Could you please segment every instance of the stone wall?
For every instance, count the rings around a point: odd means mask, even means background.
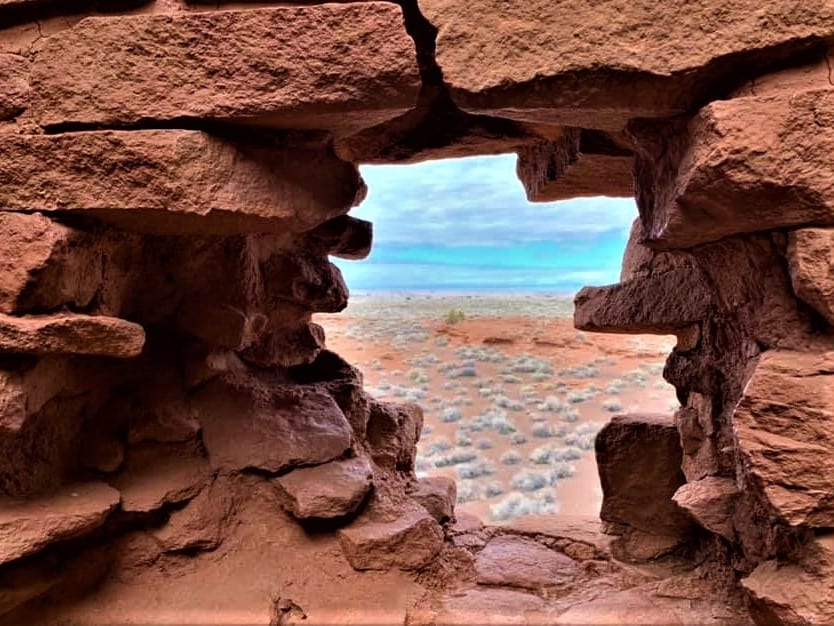
[[[583,290],[576,298],[576,327],[599,332],[677,334],[678,342],[663,372],[683,404],[674,417],[617,418],[597,441],[607,531],[619,537],[618,559],[649,559],[686,545],[740,582],[754,620],[802,624],[834,621],[834,566],[829,529],[834,528],[834,466],[831,461],[834,289],[833,201],[834,89],[827,46],[834,40],[834,7],[827,1],[718,2],[587,0],[536,2],[414,0],[325,4],[202,3],[197,0],[98,1],[0,0],[0,583],[0,614],[13,621],[63,618],[63,602],[83,597],[105,576],[129,578],[151,568],[173,567],[224,544],[234,527],[256,528],[265,511],[283,511],[260,541],[294,536],[296,524],[338,541],[339,555],[324,551],[321,579],[355,580],[336,566],[344,558],[355,570],[421,571],[373,579],[372,590],[438,584],[464,557],[449,544],[454,485],[416,482],[412,467],[422,419],[419,407],[382,404],[364,393],[360,373],[330,351],[312,313],[342,311],[349,293],[329,255],[361,260],[371,249],[371,225],[346,214],[365,197],[357,165],[517,151],[519,178],[534,202],[598,194],[636,196],[639,210],[617,285]],[[659,480],[617,481],[656,452],[642,477],[658,472]],[[275,624],[295,615],[294,603],[274,597]]]

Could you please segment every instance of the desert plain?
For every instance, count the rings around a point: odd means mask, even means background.
[[[414,402],[422,406],[425,418],[418,449],[417,476],[446,475],[457,481],[457,510],[473,514],[490,523],[500,523],[528,514],[598,515],[602,495],[593,452],[595,434],[614,415],[622,413],[670,413],[679,406],[673,388],[662,379],[663,364],[676,339],[669,336],[591,334],[574,329],[572,321],[573,306],[571,296],[535,294],[369,294],[352,294],[350,306],[340,314],[317,315],[315,321],[325,328],[328,346],[362,371],[368,391],[378,399]]]

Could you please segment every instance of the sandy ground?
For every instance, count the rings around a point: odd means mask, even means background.
[[[420,296],[363,297],[341,314],[315,316],[326,331],[328,346],[362,370],[369,392],[382,399],[418,402],[425,410],[425,424],[418,450],[417,475],[444,474],[457,479],[459,509],[496,524],[526,514],[552,513],[597,515],[602,497],[592,448],[595,434],[613,414],[628,412],[672,412],[677,406],[674,389],[661,379],[662,364],[674,344],[674,337],[587,334],[572,328],[570,299],[544,296]],[[466,318],[455,320],[457,310]]]

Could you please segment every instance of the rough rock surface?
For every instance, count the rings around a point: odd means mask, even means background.
[[[140,354],[145,341],[145,333],[140,325],[116,318],[75,314],[61,314],[46,316],[16,317],[0,314],[0,353],[35,354],[76,354],[97,355],[124,358],[136,356]]]
[[[373,485],[373,469],[367,458],[357,457],[349,459],[332,461],[313,467],[296,469],[275,479],[275,483],[279,496],[287,510],[299,519],[314,518],[323,519],[343,517],[355,512],[366,498]]]
[[[528,200],[535,202],[547,202],[588,196],[633,197],[633,181],[632,176],[633,156],[630,149],[619,144],[603,133],[593,133],[579,129],[570,128],[565,130],[563,137],[553,142],[541,142],[532,146],[526,146],[518,151],[517,173],[525,188]]]
[[[705,96],[705,88],[733,72],[744,74],[786,56],[809,41],[830,37],[833,8],[822,2],[797,10],[795,3],[785,0],[762,5],[744,1],[721,7],[706,2],[695,7],[684,0],[669,1],[662,6],[646,1],[624,3],[618,0],[526,3],[485,0],[465,5],[449,0],[422,0],[420,9],[438,30],[437,59],[455,102],[465,110],[534,122],[617,130],[630,118],[673,116],[684,112]]]
[[[200,131],[174,130],[104,131],[32,136],[0,136],[0,149],[10,159],[0,162],[0,176],[5,182],[0,192],[0,211],[76,211],[144,232],[180,233],[185,232],[211,233],[304,231],[347,211],[364,197],[364,186],[354,166],[336,158],[325,150],[300,147],[295,150],[254,143],[233,143]]]
[[[790,275],[793,288],[799,298],[811,306],[831,324],[834,325],[834,229],[807,228],[789,232],[787,252]]]
[[[551,585],[557,585],[573,579],[579,570],[576,562],[563,554],[549,549],[530,539],[511,537],[496,537],[490,541],[478,555],[475,565],[477,580],[480,584],[517,587],[535,590]]]
[[[257,389],[263,396],[257,396],[232,382],[219,379],[210,383],[195,396],[194,404],[198,418],[203,427],[203,439],[213,468],[222,471],[237,471],[249,468],[275,473],[294,466],[321,464],[341,456],[351,445],[351,429],[342,411],[330,396],[316,391],[296,391],[278,388],[268,389],[266,380],[258,386],[255,381],[249,389]]]
[[[455,481],[449,477],[439,476],[428,476],[419,479],[416,489],[409,496],[422,506],[440,523],[445,523],[454,516],[454,510],[457,497],[457,489]]]
[[[91,482],[69,485],[59,492],[36,499],[20,501],[3,501],[0,512],[0,565],[35,552],[52,543],[81,536],[95,530],[119,504],[120,496],[118,491],[102,483]]]
[[[422,568],[439,553],[443,544],[443,532],[436,520],[422,507],[414,505],[409,507],[404,507],[401,516],[391,520],[360,519],[352,525],[339,530],[340,541],[346,557],[354,568],[362,570],[398,568],[408,570]]]
[[[184,13],[176,15],[91,18],[64,32],[49,38],[38,51],[32,69],[31,105],[35,118],[44,126],[72,124],[123,126],[152,120],[157,122],[196,119],[233,120],[253,125],[286,128],[344,130],[372,126],[406,111],[415,104],[419,83],[414,45],[404,32],[402,12],[397,6],[382,1],[239,11]],[[65,71],[53,72],[58,62]],[[133,87],[127,94],[123,87],[127,83]]]
[[[831,449],[831,423],[834,416],[834,352],[805,352],[771,351],[762,356],[735,412],[733,419],[741,459],[742,475],[746,488],[760,493],[776,515],[792,526],[831,527],[834,523],[834,495],[830,487],[834,478]]]
[[[686,511],[700,524],[709,530],[731,541],[735,538],[732,520],[735,510],[735,503],[739,494],[734,479],[716,477],[708,477],[684,484],[674,494],[673,499],[676,504]]]
[[[357,2],[264,7],[237,2],[0,0],[0,320],[7,344],[0,359],[0,518],[27,526],[4,544],[13,558],[0,564],[0,624],[163,622],[187,614],[196,622],[306,623],[574,623],[832,623],[831,492],[832,252],[832,42],[834,7],[829,1],[705,2],[627,0]],[[371,251],[372,226],[346,214],[366,193],[356,165],[517,152],[517,172],[531,200],[634,193],[640,214],[629,237],[619,284],[581,291],[574,324],[589,331],[673,333],[678,340],[663,369],[681,404],[673,419],[617,418],[599,435],[598,458],[605,491],[603,524],[541,519],[495,528],[451,514],[452,484],[425,494],[413,471],[423,415],[419,406],[380,402],[364,393],[361,373],[329,350],[313,315],[346,308],[348,288],[329,255],[360,260]],[[314,501],[337,485],[327,477],[341,459],[370,459],[375,487],[339,524],[300,523],[282,505],[275,483],[301,477]],[[62,493],[103,479],[120,489],[82,497],[68,513]],[[576,562],[572,575],[553,586],[548,562]],[[368,484],[363,479],[337,495],[345,512]],[[32,525],[19,511],[41,506]],[[477,580],[493,564],[488,586]]]
[[[671,417],[656,415],[627,415],[615,417],[598,433],[595,446],[603,496],[600,518],[611,525],[629,527],[650,535],[672,537],[687,536],[692,527],[692,519],[671,499],[675,492],[685,481],[681,468],[682,455],[677,430]]]

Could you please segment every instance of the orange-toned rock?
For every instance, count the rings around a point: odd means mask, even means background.
[[[10,119],[15,117],[25,110],[28,104],[29,87],[28,78],[28,60],[22,56],[11,54],[0,54],[0,120]]]
[[[834,229],[807,228],[791,231],[788,235],[787,255],[792,286],[798,297],[811,306],[831,324],[834,325]]]
[[[575,297],[574,325],[577,329],[598,332],[673,334],[690,325],[704,319],[709,309],[712,296],[700,272],[693,267],[679,267],[628,280],[622,283],[604,287],[585,287]]]
[[[511,536],[499,536],[490,540],[478,555],[475,565],[477,581],[482,584],[525,588],[535,590],[551,585],[562,584],[576,577],[579,570],[577,562],[561,553],[546,547],[531,539]]]
[[[686,511],[703,526],[709,530],[724,537],[731,542],[735,539],[732,520],[735,509],[735,502],[739,494],[738,490],[733,479],[712,476],[684,484],[674,493],[673,501]]]
[[[832,451],[832,421],[834,417],[834,352],[769,351],[762,355],[738,405],[733,416],[733,425],[741,461],[743,485],[761,496],[781,520],[792,526],[834,527],[834,494],[830,488],[834,481],[834,455]]]
[[[414,403],[400,404],[376,401],[370,403],[369,419],[367,425],[367,441],[373,460],[383,467],[408,471],[413,469],[416,457],[416,444],[419,439],[423,424],[423,412],[420,406]]]
[[[113,317],[66,313],[52,315],[17,317],[0,314],[0,353],[35,354],[84,354],[126,358],[140,355],[145,341],[145,333],[140,325]]]
[[[454,511],[457,495],[457,487],[454,479],[447,476],[427,476],[419,479],[416,489],[409,496],[422,506],[440,523],[445,523],[454,517]]]
[[[103,272],[99,258],[92,250],[95,246],[89,233],[60,224],[39,213],[31,214],[0,212],[0,230],[4,235],[0,244],[0,311],[7,313],[23,312],[30,309],[47,310],[63,307],[82,308],[87,306],[100,288]],[[14,168],[13,164],[0,164],[0,172],[5,167]],[[11,174],[4,178],[5,184],[11,184]]]
[[[355,3],[191,13],[87,18],[74,27],[48,38],[37,53],[32,70],[32,110],[37,121],[47,127],[65,124],[122,126],[139,123],[202,119],[223,120],[270,127],[348,131],[369,127],[403,113],[414,105],[420,85],[414,44],[406,33],[400,8],[388,2]]]
[[[298,466],[324,463],[340,456],[351,446],[351,428],[340,408],[329,395],[309,387],[294,389],[279,385],[267,372],[260,376],[240,379],[228,375],[210,382],[193,397],[198,421],[203,425],[203,439],[213,469],[233,472],[251,468],[268,472],[277,472]]]
[[[285,508],[297,518],[304,519],[310,518],[323,519],[343,517],[355,512],[364,501],[373,485],[373,469],[368,459],[364,457],[356,457],[351,459],[339,460],[308,468],[299,468],[275,479],[276,491]]]
[[[518,150],[517,174],[525,188],[528,200],[532,202],[547,202],[588,196],[633,197],[634,192],[632,175],[633,157],[631,150],[615,143],[607,135],[574,128],[565,129],[564,138],[551,142],[540,142]]]
[[[5,182],[0,190],[0,211],[71,211],[97,217],[140,232],[185,233],[285,232],[307,230],[346,212],[364,196],[364,186],[355,167],[324,150],[282,147],[278,148],[233,143],[202,132],[181,130],[153,130],[145,131],[105,131],[29,136],[3,136],[0,140],[0,178]]]
[[[830,37],[833,31],[834,8],[821,1],[799,7],[791,0],[779,0],[765,5],[749,0],[728,4],[698,3],[676,0],[664,3],[579,0],[548,2],[507,2],[496,0],[461,3],[454,0],[421,0],[418,6],[437,30],[437,60],[456,103],[465,110],[516,119],[590,128],[620,129],[627,119],[639,117],[666,117],[687,111],[704,93],[704,86],[731,75],[733,79],[786,56],[812,39]]]
[[[826,70],[821,63],[820,71],[809,75],[803,88],[715,101],[705,107],[689,122],[680,120],[672,125],[641,123],[630,126],[636,145],[637,156],[635,169],[637,197],[648,240],[658,247],[688,247],[736,234],[808,225],[834,225],[834,177],[829,156],[834,147],[834,86],[829,84]]]
[[[672,496],[685,481],[681,468],[682,454],[678,433],[671,416],[655,415],[622,415],[614,417],[598,434],[595,445],[596,457],[603,494],[600,517],[615,530],[617,526],[630,527],[647,534],[674,538],[685,535],[693,530],[693,523],[689,515],[672,500]]]
[[[231,494],[223,484],[216,481],[205,488],[182,508],[173,512],[165,525],[152,533],[166,551],[173,551],[204,549],[214,549],[222,542],[224,530],[234,510],[234,502]]]
[[[109,514],[120,502],[119,492],[103,483],[90,482],[70,485],[56,493],[36,499],[15,501],[5,500],[0,507],[0,565],[40,550],[50,543],[82,536],[100,526]]]
[[[374,520],[361,518],[349,526],[339,530],[340,541],[344,554],[354,569],[364,570],[400,568],[406,570],[418,569],[426,565],[438,554],[443,544],[443,531],[435,519],[421,506],[414,504],[413,507],[405,507],[398,518],[390,520]]]

